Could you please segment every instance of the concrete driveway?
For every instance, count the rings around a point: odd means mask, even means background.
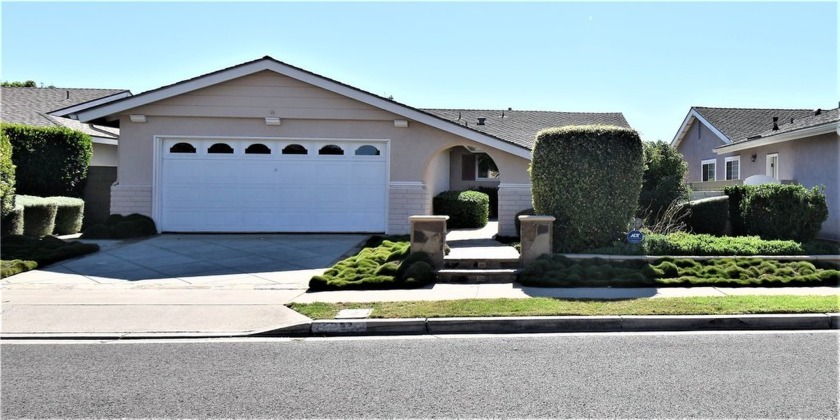
[[[211,288],[306,289],[309,277],[318,274],[356,248],[368,235],[344,234],[188,234],[165,234],[142,240],[122,241],[83,241],[98,243],[101,248],[99,252],[7,278],[0,283],[5,288],[54,287],[79,288],[123,287],[132,288]]]

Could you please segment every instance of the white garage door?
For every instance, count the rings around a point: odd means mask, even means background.
[[[162,142],[160,177],[158,183],[161,230],[172,232],[384,232],[386,220],[387,143],[382,141],[245,140],[237,139],[167,139]]]

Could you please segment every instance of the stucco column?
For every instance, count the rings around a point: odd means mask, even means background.
[[[551,216],[535,216],[523,215],[519,216],[520,224],[520,264],[523,266],[533,261],[543,254],[549,254],[553,252],[553,234],[552,234],[555,217]]]
[[[410,253],[421,252],[429,254],[436,269],[442,268],[445,254],[446,232],[446,222],[450,216],[409,216],[410,228]]]

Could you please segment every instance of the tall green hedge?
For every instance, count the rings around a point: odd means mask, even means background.
[[[624,234],[637,209],[644,168],[643,146],[637,132],[631,129],[612,126],[570,126],[544,130],[537,134],[530,169],[533,203],[536,213],[555,216],[554,231],[554,248],[556,252],[578,252],[586,249],[609,245]]]
[[[816,187],[808,189],[801,185],[764,184],[749,187],[748,193],[741,204],[742,216],[746,230],[750,234],[758,235],[765,239],[771,239],[794,240],[800,242],[808,242],[814,239],[819,232],[823,222],[828,218],[828,209],[823,187]]]
[[[12,146],[7,136],[0,129],[0,216],[6,216],[14,209],[15,184],[15,166],[12,160]]]
[[[83,133],[65,128],[51,127],[36,127],[14,124],[2,124],[0,128],[8,137],[12,147],[12,160],[16,168],[16,193],[20,194],[44,197],[55,196],[81,197],[92,153],[92,142],[90,137]]]
[[[642,186],[639,197],[639,208],[636,216],[654,223],[659,220],[667,208],[674,202],[680,202],[688,200],[691,192],[686,181],[688,167],[682,156],[676,149],[665,142],[660,141],[656,142],[644,142],[645,167]]]

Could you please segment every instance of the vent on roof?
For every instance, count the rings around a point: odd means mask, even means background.
[[[68,89],[66,92],[66,99],[70,99],[70,92]]]
[[[485,125],[485,122],[486,118],[484,117],[479,117],[477,118],[478,122],[477,125]]]
[[[814,111],[814,116],[816,116],[821,115],[822,111],[820,108],[819,108]]]
[[[777,123],[779,118],[774,116],[775,117],[772,117],[773,122],[773,126],[772,130],[774,131],[777,131],[779,128]]]

